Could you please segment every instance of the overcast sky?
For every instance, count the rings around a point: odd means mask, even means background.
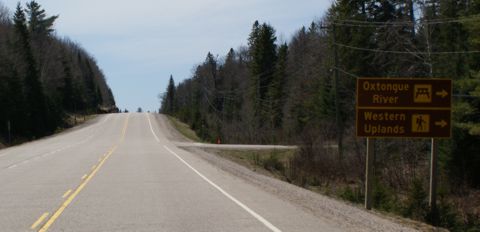
[[[55,24],[56,32],[59,36],[67,36],[77,42],[96,58],[100,67],[104,71],[108,84],[112,89],[119,108],[133,111],[140,107],[149,111],[157,110],[160,104],[157,95],[165,90],[170,74],[172,74],[176,83],[191,76],[192,68],[204,60],[208,52],[222,56],[226,54],[230,48],[235,48],[246,44],[254,20],[270,23],[276,30],[278,37],[288,41],[294,32],[303,26],[307,26],[314,20],[320,18],[331,4],[331,0],[168,0],[135,0],[131,1],[117,0],[37,0],[49,15],[61,15]],[[13,12],[18,1],[14,0],[0,0]],[[26,1],[21,0],[23,6]]]

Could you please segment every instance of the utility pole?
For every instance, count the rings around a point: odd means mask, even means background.
[[[436,200],[437,190],[437,169],[438,157],[437,159],[438,153],[438,142],[435,138],[431,139],[430,163],[430,169],[429,192],[429,202],[430,212],[432,216],[432,224],[436,227],[438,219]],[[429,77],[433,79],[433,62],[431,56],[431,50],[432,52],[430,33],[429,27],[428,23],[425,27],[425,36],[427,45],[428,53],[428,57]],[[424,7],[424,11],[426,14],[426,10]]]
[[[429,193],[429,204],[431,212],[432,217],[432,224],[436,227],[438,219],[437,208],[437,196],[436,198],[437,192],[437,177],[438,173],[437,168],[438,158],[438,143],[437,139],[433,138],[431,140],[430,169]],[[431,52],[430,42],[428,42],[429,72],[430,78],[433,78],[433,65],[430,52]],[[429,33],[429,28],[428,30],[429,25],[426,26],[427,33]],[[431,35],[427,34],[427,41]]]
[[[324,29],[332,29],[333,39],[334,61],[334,65],[333,69],[334,75],[334,86],[335,90],[334,94],[335,102],[335,110],[336,130],[336,134],[338,149],[339,156],[339,160],[343,160],[343,134],[341,117],[340,112],[341,110],[339,100],[340,102],[339,95],[339,82],[338,65],[339,63],[338,58],[338,54],[336,40],[336,22],[334,21],[330,27],[326,26],[322,26],[319,28]]]
[[[339,157],[340,160],[343,160],[343,135],[342,124],[340,114],[339,84],[338,65],[338,54],[336,40],[336,28],[335,21],[332,25],[333,38],[334,58],[334,74],[335,96],[335,109],[336,127],[337,141]]]

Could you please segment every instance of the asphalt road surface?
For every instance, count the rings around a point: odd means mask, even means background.
[[[179,148],[169,138],[165,119],[153,114],[132,113],[103,115],[83,126],[51,137],[11,148],[0,150],[0,231],[209,231],[353,231],[390,230],[406,231],[413,229],[339,202],[341,212],[352,211],[360,220],[347,223],[344,219],[334,220],[338,213],[333,210],[319,214],[303,206],[249,182],[218,167],[195,154]],[[298,189],[302,195],[308,196],[307,191]],[[364,223],[365,219],[372,219],[374,223]],[[328,204],[337,204],[331,199]]]

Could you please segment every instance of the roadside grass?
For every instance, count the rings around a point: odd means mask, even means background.
[[[345,193],[349,196],[341,196],[344,194],[344,188],[348,185],[340,185],[332,184],[325,186],[321,186],[315,183],[319,181],[309,180],[313,178],[306,177],[300,178],[292,175],[292,161],[295,157],[298,151],[296,149],[284,150],[273,149],[259,150],[235,150],[227,149],[205,148],[206,152],[212,153],[241,165],[253,171],[279,179],[309,190],[336,198],[337,199],[350,200],[347,198],[359,198],[359,196],[353,195],[356,193]],[[299,179],[305,180],[307,182],[302,184]]]
[[[171,116],[167,116],[169,120],[176,130],[189,139],[194,141],[197,142],[203,142],[191,128],[186,124],[182,122],[176,118]]]
[[[65,131],[65,130],[76,126],[84,123],[88,121],[97,117],[98,116],[97,114],[87,115],[80,115],[68,114],[65,119],[65,125],[62,127],[58,127],[55,131],[55,133],[59,133]]]
[[[214,149],[210,148],[208,149],[204,149],[208,152],[214,153],[224,158],[228,159],[248,168],[254,171],[269,175],[282,180],[287,181],[287,177],[286,172],[288,168],[289,162],[296,152],[296,150],[280,150],[276,149],[260,150],[238,150],[218,149]]]
[[[84,123],[84,122],[88,121],[97,117],[99,115],[93,114],[91,115],[68,115],[66,121],[69,126],[73,126]]]

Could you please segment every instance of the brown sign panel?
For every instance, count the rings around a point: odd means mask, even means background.
[[[357,136],[362,137],[418,137],[441,138],[448,138],[451,134],[451,114],[450,110],[426,110],[384,109],[357,109],[357,116],[356,124],[357,132]]]
[[[357,78],[357,109],[356,122],[357,136],[362,137],[404,137],[447,138],[451,136],[451,108],[452,84],[451,80],[445,79],[379,78]]]
[[[451,107],[451,97],[452,93],[451,80],[445,79],[434,79],[388,78],[359,78],[357,81],[357,107],[426,107],[449,108]]]

